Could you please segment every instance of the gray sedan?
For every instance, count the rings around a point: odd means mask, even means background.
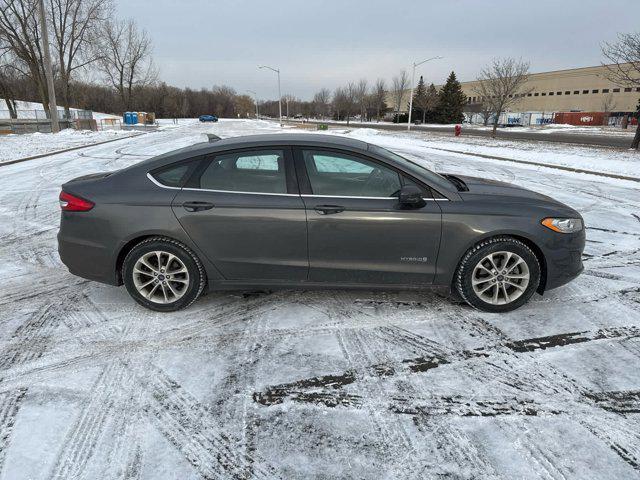
[[[71,272],[82,277],[114,285],[125,285],[132,297],[143,306],[157,311],[174,311],[192,304],[205,290],[298,288],[408,288],[444,287],[458,293],[470,306],[490,312],[507,312],[524,304],[535,292],[542,293],[574,279],[583,269],[581,258],[585,242],[584,222],[578,212],[552,198],[506,183],[462,176],[439,174],[376,145],[336,136],[300,134],[274,134],[231,138],[193,146],[165,154],[112,173],[99,173],[78,178],[63,184],[60,196],[61,224],[58,236],[60,257]]]

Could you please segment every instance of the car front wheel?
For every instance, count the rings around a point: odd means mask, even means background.
[[[458,292],[467,303],[477,309],[490,312],[505,312],[517,309],[529,300],[538,288],[540,280],[540,267],[538,259],[532,250],[525,243],[510,237],[500,237],[486,240],[476,245],[467,252],[459,264],[455,278],[455,286]]]
[[[187,307],[199,297],[203,290],[205,283],[205,275],[203,267],[196,255],[186,246],[172,239],[161,237],[154,237],[145,240],[136,245],[125,257],[122,270],[123,280],[129,294],[139,303],[145,307],[157,311],[175,311]]]

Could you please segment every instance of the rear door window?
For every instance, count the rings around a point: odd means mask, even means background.
[[[153,178],[159,183],[165,186],[177,188],[181,188],[195,165],[200,160],[193,160],[191,161],[183,162],[163,167],[150,173]]]
[[[284,151],[279,149],[267,149],[245,152],[236,152],[219,155],[213,158],[202,174],[199,180],[199,188],[211,190],[237,192],[283,194],[287,192],[287,186],[284,159]]]

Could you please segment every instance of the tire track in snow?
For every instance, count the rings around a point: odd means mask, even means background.
[[[357,408],[366,410],[379,439],[379,446],[386,458],[393,458],[396,448],[412,456],[419,456],[419,447],[415,445],[405,426],[402,419],[380,414],[376,399],[388,397],[387,384],[380,379],[390,373],[379,370],[372,359],[382,359],[389,363],[386,350],[379,348],[375,339],[369,333],[355,330],[345,330],[337,333],[338,342],[345,358],[353,370],[361,372],[355,376],[360,380]],[[371,365],[378,375],[371,375],[365,376]]]
[[[114,394],[125,380],[125,369],[118,361],[107,366],[100,374],[97,380],[91,389],[89,398],[83,407],[75,423],[66,438],[57,456],[57,461],[49,476],[49,480],[62,480],[83,478],[86,467],[95,453],[98,442],[104,430],[105,424],[111,416],[114,408]]]
[[[5,393],[0,394],[0,472],[2,472],[4,462],[15,422],[16,417],[20,408],[21,403],[26,395],[27,389],[22,388]]]
[[[345,372],[321,377],[314,377],[268,387],[260,392],[255,392],[254,398],[258,403],[267,406],[284,402],[290,394],[294,395],[292,401],[305,401],[306,397],[300,395],[300,390],[310,386],[316,391],[321,388],[324,381],[328,381],[326,395],[311,397],[311,403],[322,403],[328,406],[345,404],[338,398],[331,401],[342,387],[354,382],[362,376],[377,374],[380,378],[393,376],[401,373],[406,374],[424,373],[444,365],[462,363],[480,359],[484,360],[507,352],[511,354],[530,354],[553,348],[560,348],[594,341],[618,339],[622,340],[640,337],[640,327],[631,326],[598,329],[594,331],[573,332],[505,342],[469,350],[462,350],[447,354],[436,353],[389,362],[374,362],[358,365]],[[330,403],[324,403],[325,398]]]
[[[177,449],[183,454],[185,458],[204,479],[244,479],[248,478],[265,479],[277,478],[276,472],[254,453],[250,457],[230,441],[229,437],[221,432],[217,426],[217,422],[208,409],[173,380],[162,369],[150,364],[144,376],[138,376],[138,380],[144,387],[149,397],[145,410],[162,435]]]

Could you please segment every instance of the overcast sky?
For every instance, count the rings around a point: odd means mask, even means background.
[[[172,85],[196,88],[227,84],[240,92],[255,90],[260,98],[277,98],[276,73],[256,69],[259,63],[281,68],[282,94],[290,93],[306,100],[321,87],[332,88],[365,77],[371,81],[381,77],[389,81],[402,68],[409,68],[412,62],[438,55],[445,57],[419,67],[418,74],[423,74],[428,82],[441,83],[453,69],[461,80],[473,80],[482,66],[494,56],[516,56],[531,62],[531,72],[595,65],[601,62],[600,42],[614,40],[617,32],[640,31],[640,0],[441,0],[437,1],[381,0],[268,0],[116,0],[119,17],[133,17],[153,38],[155,61],[159,68],[161,79]]]

